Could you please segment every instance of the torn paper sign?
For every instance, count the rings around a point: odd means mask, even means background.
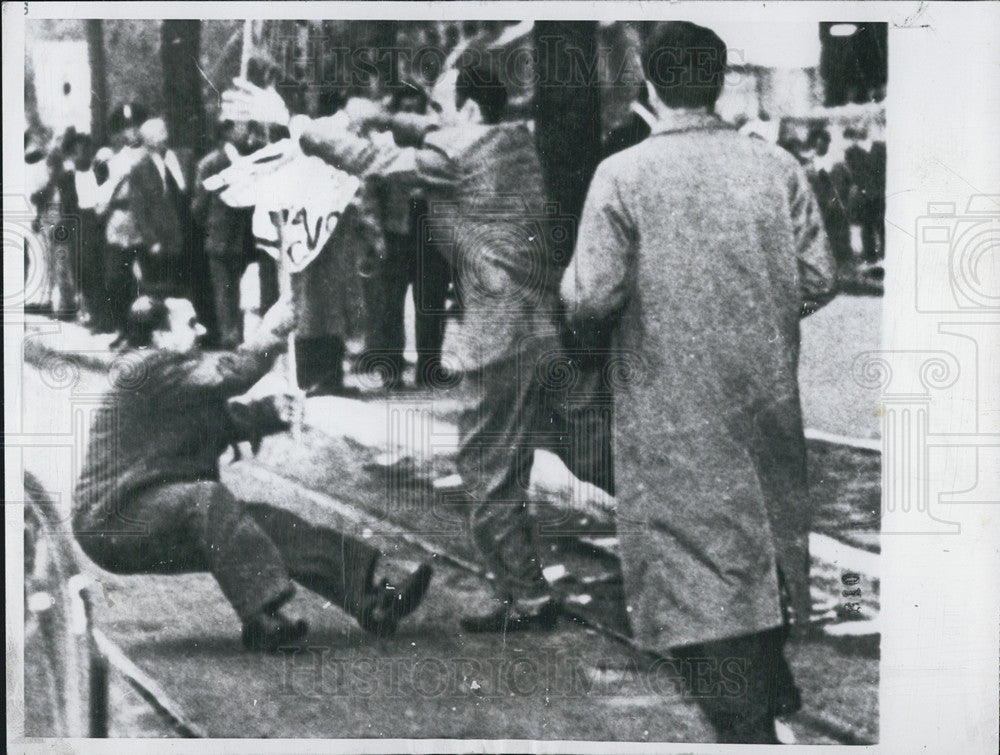
[[[220,200],[233,207],[254,207],[253,230],[258,246],[277,259],[282,256],[291,272],[300,272],[316,258],[337,227],[341,215],[361,187],[360,180],[314,157],[304,155],[288,141],[276,143],[237,161],[230,167],[205,182],[206,189],[219,192]]]

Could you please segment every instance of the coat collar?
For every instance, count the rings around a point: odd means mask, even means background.
[[[662,134],[681,132],[695,130],[728,128],[727,126],[716,114],[697,111],[674,110],[658,118],[651,125],[651,136]]]

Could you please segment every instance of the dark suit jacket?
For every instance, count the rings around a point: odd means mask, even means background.
[[[151,157],[147,154],[136,163],[116,190],[111,203],[112,218],[109,222],[108,241],[122,247],[151,247],[158,242],[161,246],[161,254],[167,257],[176,257],[184,254],[184,228],[177,203],[183,199],[171,197]]]
[[[223,149],[218,148],[205,156],[197,165],[192,205],[192,213],[195,221],[202,233],[205,253],[211,258],[247,259],[252,256],[254,249],[252,230],[253,209],[228,207],[216,194],[205,190],[203,181],[230,166],[231,162]]]

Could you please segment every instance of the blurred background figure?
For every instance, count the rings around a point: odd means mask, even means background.
[[[167,131],[165,122],[159,118],[151,118],[140,127],[140,136],[146,153],[132,169],[129,176],[131,207],[136,224],[138,257],[141,274],[140,290],[148,295],[191,297],[191,262],[190,249],[185,248],[185,230],[189,223],[187,203],[187,185],[176,154],[167,147]]]
[[[138,251],[143,242],[138,230],[129,178],[133,167],[143,156],[138,130],[141,121],[146,115],[146,109],[138,104],[116,106],[108,120],[109,144],[113,153],[107,162],[108,177],[96,203],[96,212],[106,218],[104,225],[104,292],[107,300],[109,324],[112,330],[119,333],[123,332],[126,314],[137,295],[138,281],[136,264]]]
[[[198,163],[192,203],[192,213],[207,261],[214,323],[205,323],[209,330],[207,341],[224,349],[231,349],[243,342],[243,315],[240,299],[240,281],[249,264],[257,258],[252,226],[253,208],[234,208],[227,205],[215,194],[204,189],[204,180],[229,167],[239,156],[249,154],[266,145],[267,137],[263,127],[255,122],[235,122],[227,120],[219,125],[219,144]]]
[[[818,123],[810,129],[804,152],[804,162],[811,185],[817,199],[832,252],[839,268],[843,268],[851,264],[853,256],[847,205],[850,188],[850,180],[842,164],[831,159],[830,150],[832,138],[828,126]]]
[[[429,210],[423,191],[406,181],[391,177],[370,179],[367,186],[374,196],[385,240],[385,256],[376,262],[369,288],[370,302],[366,334],[366,349],[357,362],[361,372],[375,366],[385,372],[385,388],[401,389],[405,367],[404,351],[406,343],[404,313],[407,294],[412,290],[415,318],[415,340],[417,355],[415,382],[419,388],[431,384],[436,370],[440,370],[441,347],[444,339],[445,312],[451,273],[447,262],[437,250],[421,243],[422,224]],[[395,89],[388,104],[389,112],[396,116],[403,114],[426,115],[429,98],[425,89],[411,85]],[[417,146],[424,132],[415,129],[411,135],[399,128],[383,135],[401,146]]]

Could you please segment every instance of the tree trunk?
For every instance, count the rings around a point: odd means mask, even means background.
[[[104,145],[107,139],[107,111],[108,107],[107,92],[106,59],[104,42],[103,21],[98,19],[86,21],[86,31],[88,46],[88,52],[91,71],[91,135],[95,146]]]
[[[199,55],[201,22],[197,20],[163,20],[161,30],[161,55],[164,78],[165,117],[171,148],[190,148],[200,155],[211,147],[211,141],[205,125],[205,117],[202,98],[202,76],[199,66]]]
[[[598,76],[597,39],[597,22],[572,22],[538,21],[533,29],[538,57],[539,82],[536,94],[536,140],[549,199],[557,203],[560,216],[571,216],[578,220],[590,181],[599,159],[600,151],[600,97]]]

